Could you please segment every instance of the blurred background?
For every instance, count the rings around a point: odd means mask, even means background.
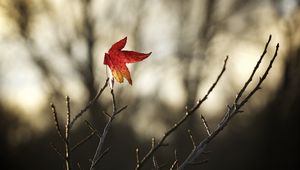
[[[135,148],[139,146],[142,157],[151,146],[151,137],[159,139],[168,128],[183,115],[185,106],[190,106],[207,91],[221,69],[225,56],[229,55],[227,70],[220,82],[202,108],[168,139],[169,146],[161,148],[156,154],[159,164],[166,164],[167,170],[174,161],[174,150],[177,151],[179,162],[184,160],[193,147],[186,129],[191,129],[197,143],[206,137],[205,129],[200,119],[200,113],[204,115],[212,130],[222,117],[226,109],[226,105],[232,102],[236,94],[250,74],[252,69],[262,52],[270,34],[273,36],[265,59],[254,80],[255,84],[272,56],[277,42],[280,43],[279,55],[267,79],[260,90],[244,108],[245,112],[237,116],[231,123],[208,147],[210,153],[198,159],[209,159],[209,163],[188,167],[193,169],[299,169],[299,139],[300,87],[300,2],[296,0],[254,0],[250,1],[234,0],[219,1],[213,0],[118,0],[114,1],[102,0],[0,0],[0,151],[1,169],[63,169],[63,162],[48,144],[52,142],[63,152],[63,145],[56,132],[49,103],[53,101],[57,108],[61,125],[64,123],[66,111],[64,97],[69,94],[71,101],[71,108],[73,115],[82,109],[104,83],[106,76],[103,57],[113,43],[127,36],[128,40],[126,49],[143,52],[152,52],[152,55],[141,63],[129,66],[132,75],[133,85],[126,83],[114,85],[118,106],[128,105],[127,109],[117,117],[105,144],[105,148],[111,146],[111,152],[97,165],[101,169],[133,169],[135,165]],[[76,123],[71,133],[71,143],[75,144],[90,133],[83,121],[88,120],[101,132],[107,120],[102,111],[111,111],[111,97],[107,89],[95,105]],[[73,152],[73,166],[79,161],[84,170],[89,168],[89,161],[97,146],[97,137],[93,138]],[[145,169],[151,169],[151,160]]]

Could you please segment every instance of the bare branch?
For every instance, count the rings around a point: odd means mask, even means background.
[[[226,69],[227,59],[228,61],[228,57],[227,55],[224,61],[223,67],[216,80],[209,89],[205,96],[200,100],[198,100],[196,104],[190,109],[186,111],[184,116],[176,123],[175,123],[173,127],[168,130],[163,136],[156,146],[155,147],[150,149],[146,155],[144,156],[139,165],[137,165],[135,169],[137,170],[141,169],[144,164],[162,145],[169,135],[173,133],[182,123],[186,121],[187,118],[193,114],[208,97],[211,92],[212,92],[214,88],[217,84],[222,76]]]
[[[249,78],[245,83],[243,87],[242,87],[240,91],[237,95],[235,101],[235,103],[238,103],[239,100],[242,95],[252,80],[257,70],[258,69],[261,62],[267,52],[267,49],[272,37],[272,35],[269,35],[269,38],[266,44],[263,52],[255,66]]]
[[[259,80],[259,81],[252,91],[248,94],[244,100],[239,104],[238,105],[239,108],[241,108],[256,92],[257,91],[262,88],[260,86],[262,83],[266,78],[269,72],[272,67],[273,63],[275,60],[277,56],[279,48],[279,43],[277,43],[275,52],[268,66],[268,67],[263,75]]]
[[[72,127],[76,120],[82,116],[90,107],[96,103],[98,99],[101,95],[103,91],[104,91],[108,84],[109,78],[107,78],[103,86],[101,87],[103,88],[100,88],[95,97],[90,101],[89,102],[84,108],[85,109],[83,109],[78,113],[76,115],[73,119],[70,124],[70,128]]]
[[[263,75],[252,91],[246,96],[244,100],[242,100],[240,104],[236,104],[235,100],[231,106],[227,106],[227,112],[225,113],[223,118],[217,126],[217,127],[211,134],[211,135],[202,140],[202,142],[197,146],[195,150],[192,151],[178,169],[180,170],[184,169],[187,165],[192,164],[193,164],[197,157],[201,154],[205,152],[206,147],[210,142],[212,140],[226,127],[229,122],[236,114],[241,112],[241,110],[240,110],[245,103],[259,90],[261,85],[266,78],[268,74],[268,73],[272,67],[273,63],[277,56],[279,47],[279,44],[277,44],[276,49],[274,55],[270,61],[268,68],[265,71]],[[254,70],[257,69],[255,65]],[[260,61],[261,60],[257,61],[260,62]]]
[[[194,107],[189,111],[192,112],[193,112],[198,109],[203,102],[207,99],[209,95],[213,90],[219,81],[226,69],[227,61],[228,61],[228,57],[227,55],[224,61],[223,67],[215,82],[212,85],[204,97],[200,100],[198,100],[198,101]]]
[[[101,136],[95,153],[93,157],[91,165],[90,170],[94,170],[95,166],[97,162],[96,160],[99,160],[100,155],[104,142],[109,131],[112,123],[115,118],[115,116],[128,107],[126,106],[125,106],[119,110],[117,109],[115,97],[113,89],[111,89],[112,102],[112,106],[113,112],[106,125],[103,131],[102,136]]]

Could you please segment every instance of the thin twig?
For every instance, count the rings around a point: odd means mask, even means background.
[[[240,91],[237,95],[235,101],[235,103],[238,103],[239,100],[242,95],[252,80],[257,70],[258,69],[261,62],[267,52],[267,49],[272,37],[272,35],[269,35],[269,38],[266,44],[263,52],[255,66],[250,76],[249,77],[249,78],[245,83],[243,87],[242,87]]]
[[[80,112],[76,114],[76,115],[72,120],[70,124],[70,128],[72,127],[76,120],[84,114],[90,107],[96,103],[98,99],[101,95],[103,91],[104,91],[108,84],[109,78],[107,78],[103,86],[101,87],[103,88],[100,88],[95,97],[91,100],[89,102]]]
[[[177,156],[177,152],[178,151],[174,150],[174,155],[175,159],[173,163],[170,168],[170,170],[174,170],[176,166],[176,169],[178,169],[178,166],[179,162]]]
[[[262,83],[266,78],[269,72],[272,67],[273,63],[275,60],[277,56],[279,48],[279,43],[277,43],[275,52],[268,66],[268,67],[262,77],[260,77],[259,81],[252,91],[250,92],[240,104],[237,104],[239,108],[243,106],[256,92],[257,91],[262,88],[260,86]]]
[[[67,112],[67,116],[65,128],[65,140],[66,138],[65,143],[65,160],[66,170],[70,170],[71,169],[70,162],[70,145],[69,141],[70,131],[70,118],[71,114],[70,105],[70,97],[68,96],[66,96],[66,102]]]
[[[174,170],[174,169],[178,163],[178,160],[175,160],[172,165],[170,169],[170,170]]]
[[[52,143],[50,143],[50,145],[54,151],[58,154],[61,159],[64,160],[64,156],[62,155],[63,154],[59,152],[56,146]]]
[[[58,134],[63,141],[65,141],[66,140],[64,136],[62,134],[59,124],[56,110],[55,105],[52,103],[50,103],[50,104],[52,111],[55,125],[56,129],[58,133]]]
[[[117,110],[115,114],[114,113],[114,118],[116,116],[128,107],[127,104],[125,107],[124,105],[121,109]]]
[[[137,147],[136,150],[136,164],[139,165],[140,163],[139,153],[139,149]]]
[[[197,157],[201,154],[205,152],[205,149],[210,142],[212,140],[226,127],[229,122],[236,114],[241,112],[240,110],[244,105],[260,88],[260,86],[263,82],[267,76],[269,72],[272,67],[274,60],[276,59],[279,48],[279,44],[277,44],[276,49],[274,55],[270,61],[268,68],[265,71],[263,75],[259,80],[259,81],[251,92],[246,96],[244,100],[242,100],[238,105],[235,100],[232,105],[227,107],[227,110],[223,118],[217,126],[217,127],[211,134],[211,135],[202,140],[202,142],[197,146],[195,150],[192,151],[178,169],[183,170],[187,165],[192,164],[193,164]],[[256,68],[257,67],[253,68],[256,69]],[[241,96],[243,95],[242,93]]]
[[[184,116],[176,123],[175,123],[173,127],[168,130],[163,136],[156,146],[148,151],[148,153],[144,156],[139,165],[137,165],[135,169],[138,170],[142,168],[145,163],[162,145],[169,135],[173,133],[182,123],[186,121],[187,118],[193,114],[208,97],[209,95],[213,90],[216,85],[219,81],[226,69],[227,59],[228,61],[228,57],[227,55],[224,61],[223,67],[216,80],[209,89],[206,94],[203,98],[198,100],[196,104],[190,109],[186,111]]]
[[[211,135],[211,131],[206,120],[202,114],[201,115],[201,119],[205,127],[206,131],[209,137]]]
[[[95,162],[95,166],[105,155],[107,155],[111,148],[112,147],[109,147],[104,150],[104,151]]]
[[[155,170],[160,170],[159,165],[156,159],[155,155],[153,155],[152,159],[153,165]],[[152,138],[151,143],[151,148],[154,148],[155,144],[155,138]]]
[[[179,161],[177,151],[175,148],[174,153],[174,157],[176,161],[177,159],[176,170],[178,169]]]
[[[101,135],[102,136],[98,130],[95,130],[97,129],[92,126],[94,125],[90,125],[92,124],[86,120],[85,119],[85,124],[94,132],[95,132],[99,139],[100,137],[101,139]]]
[[[196,145],[193,138],[192,133],[190,129],[188,129],[189,136],[191,140],[193,147],[194,150],[196,147]]]
[[[71,152],[78,148],[80,147],[78,146],[80,146],[86,142],[92,137],[96,134],[96,131],[91,132],[88,136],[87,136],[79,142],[74,146],[71,148]]]
[[[155,144],[155,138],[153,137],[151,141],[151,148],[154,148]]]
[[[160,168],[157,161],[155,156],[152,157],[153,165],[155,170],[160,170]]]
[[[111,115],[109,114],[105,111],[102,112],[102,113],[109,118],[111,118]]]

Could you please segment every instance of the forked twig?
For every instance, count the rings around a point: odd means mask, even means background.
[[[90,170],[94,170],[96,165],[99,161],[101,158],[101,151],[103,147],[104,142],[109,131],[112,123],[116,116],[118,114],[123,111],[123,110],[127,108],[127,106],[122,107],[120,110],[117,110],[116,102],[114,93],[113,89],[111,89],[112,103],[113,112],[111,116],[107,119],[109,119],[105,127],[101,136],[95,153],[91,162]]]
[[[248,94],[244,100],[240,102],[240,103],[239,105],[237,101],[236,103],[239,108],[243,106],[256,92],[257,91],[262,88],[260,86],[262,83],[266,78],[269,72],[272,67],[273,63],[275,60],[277,56],[279,48],[279,43],[277,43],[274,55],[273,55],[272,59],[271,59],[267,69],[266,70],[262,77],[259,78],[259,81],[252,91]]]
[[[86,120],[85,119],[85,124],[94,132],[95,132],[98,138],[100,139],[101,137],[101,135],[97,129],[92,126],[94,125],[90,125],[92,124]]]
[[[70,118],[71,114],[70,105],[70,100],[69,96],[66,96],[66,105],[67,109],[66,114],[67,115],[65,127],[65,133],[64,137],[63,135],[60,128],[58,120],[57,115],[56,109],[53,103],[50,104],[51,106],[52,111],[54,119],[54,124],[55,122],[56,129],[60,137],[64,143],[65,149],[64,156],[62,156],[62,155],[58,150],[52,143],[51,147],[62,157],[64,157],[63,158],[65,162],[65,166],[66,170],[70,170],[71,169],[70,151],[69,139],[70,133]]]
[[[111,148],[112,147],[107,147],[109,148],[106,148],[96,161],[96,163],[100,161],[105,155],[107,155]]]
[[[252,80],[254,75],[255,75],[256,72],[259,67],[262,60],[267,52],[267,49],[272,37],[272,35],[269,35],[269,38],[266,44],[263,52],[256,64],[250,76],[249,77],[249,78],[245,83],[243,87],[242,87],[240,91],[237,95],[235,101],[235,103],[237,103],[244,92]]]
[[[255,93],[259,90],[261,85],[266,78],[269,72],[272,67],[274,60],[276,59],[279,47],[279,44],[277,44],[275,52],[268,66],[263,75],[259,80],[259,81],[251,92],[239,103],[239,100],[235,100],[232,105],[227,107],[227,110],[223,118],[217,126],[217,127],[211,134],[211,135],[202,140],[202,141],[188,156],[178,169],[180,170],[184,169],[187,165],[195,164],[195,162],[194,162],[199,155],[205,152],[205,149],[210,142],[212,140],[226,127],[229,122],[236,114],[241,112],[240,108],[241,109]],[[240,91],[237,96],[241,96],[236,98],[240,99],[245,91],[245,88],[244,90],[240,90]],[[261,61],[261,59],[265,56],[265,52],[264,52],[262,57],[260,58],[258,62],[262,62]],[[254,70],[256,70],[259,65],[259,63],[257,63],[255,67],[254,66]],[[251,74],[249,80],[252,80],[253,74]],[[266,48],[270,40],[270,38],[266,45]],[[245,86],[247,87],[248,85],[251,81]],[[256,71],[251,72],[255,72]]]
[[[65,146],[65,152],[64,158],[65,162],[65,166],[67,170],[70,170],[71,166],[70,165],[71,163],[70,152],[75,149],[92,137],[95,133],[99,136],[100,136],[97,131],[94,131],[88,136],[84,139],[78,143],[71,149],[70,146],[70,142],[69,137],[70,139],[70,133],[72,126],[77,119],[82,116],[82,114],[86,112],[97,100],[100,96],[108,84],[109,78],[107,78],[105,83],[102,88],[100,88],[98,92],[94,98],[77,114],[76,115],[72,121],[71,120],[71,116],[70,97],[66,95],[66,105],[67,109],[66,114],[67,116],[65,126],[65,134],[63,135],[60,127],[57,115],[57,112],[55,107],[53,103],[50,104],[52,111],[54,119],[55,126],[58,133],[58,134],[63,141]],[[54,145],[51,145],[54,150],[60,155],[62,155],[57,149]]]
[[[223,67],[221,71],[216,80],[209,89],[206,94],[203,98],[198,100],[196,104],[190,109],[186,109],[185,115],[176,123],[175,122],[174,126],[167,131],[160,140],[155,147],[151,148],[148,152],[139,163],[140,164],[137,164],[135,169],[138,170],[142,168],[147,160],[163,145],[163,143],[169,136],[171,134],[180,126],[181,126],[183,122],[185,122],[187,118],[191,116],[200,106],[208,97],[209,95],[213,90],[216,85],[219,81],[226,69],[227,59],[228,61],[228,57],[227,55],[224,61]]]

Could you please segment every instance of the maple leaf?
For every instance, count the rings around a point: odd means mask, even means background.
[[[127,66],[125,65],[128,63],[133,63],[141,61],[151,55],[151,51],[150,53],[138,53],[140,52],[122,50],[125,46],[127,41],[127,37],[126,37],[113,44],[112,46],[109,50],[108,53],[105,53],[104,60],[104,64],[108,66],[110,68],[113,78],[114,78],[120,83],[124,82],[124,77],[128,81],[130,85],[132,85],[132,81],[130,73]]]

